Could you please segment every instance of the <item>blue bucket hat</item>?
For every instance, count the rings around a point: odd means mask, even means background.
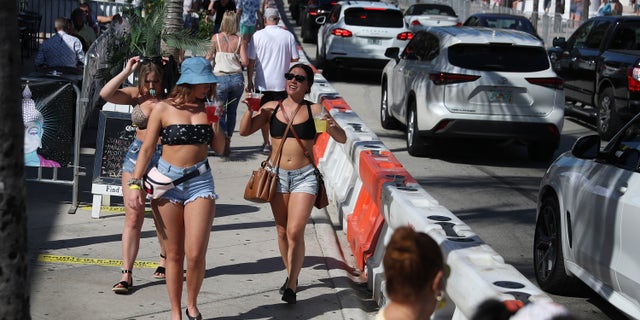
[[[213,71],[211,65],[209,61],[202,57],[191,57],[183,61],[181,67],[181,75],[176,84],[178,85],[183,84],[189,84],[196,85],[194,84],[216,83],[218,82],[216,77],[213,75]]]

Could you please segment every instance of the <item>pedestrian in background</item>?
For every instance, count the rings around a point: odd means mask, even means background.
[[[283,100],[267,102],[255,115],[248,109],[241,120],[240,131],[241,136],[248,136],[270,123],[270,135],[275,149],[282,148],[281,158],[274,151],[269,158],[270,163],[277,165],[278,178],[276,192],[270,203],[276,226],[278,245],[288,276],[280,289],[282,300],[290,304],[295,304],[299,274],[302,268],[305,256],[305,248],[304,231],[314,205],[319,189],[318,177],[313,163],[313,147],[317,133],[313,117],[321,114],[326,122],[326,132],[338,143],[346,143],[346,134],[329,113],[323,112],[323,106],[303,99],[313,86],[314,74],[312,68],[304,64],[296,64],[285,74],[280,76],[286,80],[286,96]],[[292,126],[285,137],[284,132],[290,121]],[[294,129],[300,140],[293,135]],[[278,158],[287,159],[280,162]]]
[[[265,9],[264,17],[265,21],[265,28],[256,32],[251,39],[248,48],[248,52],[249,64],[247,68],[247,92],[260,91],[263,95],[260,104],[261,106],[270,101],[279,101],[285,99],[287,95],[285,88],[286,81],[282,75],[286,73],[293,62],[298,62],[299,56],[295,38],[292,33],[278,26],[280,19],[279,10],[272,8]],[[271,150],[271,144],[269,139],[268,126],[268,122],[262,130],[263,142],[263,152],[268,154]]]
[[[230,143],[236,124],[236,114],[238,105],[242,97],[245,85],[244,80],[243,68],[248,65],[248,60],[246,50],[246,44],[238,34],[238,28],[235,11],[227,11],[219,15],[224,16],[221,22],[221,32],[213,35],[211,39],[211,46],[212,50],[207,56],[208,60],[214,59],[215,63],[213,71],[218,80],[217,87],[217,96],[225,108],[219,120],[219,123],[225,135],[225,142],[223,156],[227,158],[230,154]]]
[[[224,145],[224,137],[218,125],[209,123],[203,102],[210,95],[211,84],[218,82],[213,74],[210,62],[202,57],[193,57],[184,60],[181,66],[181,76],[168,98],[157,104],[148,121],[148,132],[143,144],[131,179],[128,184],[131,190],[127,200],[130,206],[137,209],[144,207],[145,194],[142,188],[142,178],[154,152],[155,146],[159,138],[163,146],[163,153],[157,164],[158,171],[173,181],[188,174],[199,173],[162,194],[158,200],[159,220],[156,226],[167,253],[166,268],[166,279],[168,295],[171,305],[171,320],[181,320],[181,302],[184,277],[184,267],[185,257],[188,266],[186,274],[187,301],[185,313],[189,319],[203,319],[196,302],[204,279],[206,263],[206,253],[215,212],[215,201],[218,197],[215,192],[214,183],[208,161],[209,146],[217,153],[221,153]]]
[[[260,5],[260,0],[238,0],[236,8],[239,19],[239,31],[245,42],[249,42],[256,30],[257,20],[257,13],[259,9]]]
[[[377,313],[376,320],[429,320],[443,298],[448,274],[444,262],[441,250],[437,243],[425,233],[417,232],[410,227],[399,227],[394,230],[392,237],[386,247],[383,262],[387,296],[390,301]]]
[[[213,34],[219,33],[222,22],[224,15],[227,11],[236,11],[236,3],[232,0],[217,0],[209,3],[207,10],[207,17],[215,15],[214,21],[214,25]]]
[[[104,85],[100,92],[101,98],[108,102],[132,106],[131,119],[136,131],[134,140],[129,147],[124,159],[121,179],[123,198],[127,199],[131,191],[128,185],[138,158],[138,154],[146,135],[146,130],[149,116],[159,101],[165,97],[165,92],[161,80],[163,76],[162,60],[155,64],[150,60],[141,60],[138,56],[129,59],[121,72]],[[120,281],[113,286],[112,291],[119,294],[129,293],[133,286],[133,266],[139,251],[141,232],[145,214],[145,207],[132,207],[125,201],[125,223],[121,238],[122,244],[122,275]],[[165,252],[160,241],[160,261],[159,266],[153,274],[154,278],[161,279],[165,278]],[[120,87],[134,71],[139,68],[138,85],[122,88]],[[156,142],[153,155],[146,171],[156,164],[161,155],[161,145]],[[158,200],[150,200],[154,219],[158,219]]]

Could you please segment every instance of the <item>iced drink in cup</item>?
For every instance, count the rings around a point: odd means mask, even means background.
[[[316,130],[318,133],[327,131],[326,130],[327,125],[327,121],[325,118],[324,120],[325,112],[323,107],[323,111],[319,114],[314,115],[314,122]]]
[[[262,93],[255,93],[253,92],[248,94],[246,98],[246,102],[248,106],[251,111],[258,111],[261,107],[260,103],[263,95]]]
[[[219,108],[219,101],[215,100],[213,101],[206,101],[205,104],[205,108],[207,116],[208,122],[211,123],[217,123],[219,120],[219,116],[221,112],[221,108]]]

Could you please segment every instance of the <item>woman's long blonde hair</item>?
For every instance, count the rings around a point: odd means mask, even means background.
[[[221,23],[220,32],[224,32],[230,35],[234,35],[238,33],[238,29],[239,29],[237,20],[236,19],[236,12],[234,11],[229,10],[225,12]]]

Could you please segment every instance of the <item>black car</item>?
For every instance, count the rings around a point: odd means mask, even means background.
[[[300,8],[299,20],[301,27],[301,37],[303,42],[308,43],[312,43],[316,42],[318,29],[320,25],[316,22],[316,18],[320,16],[328,16],[334,6],[337,2],[337,0],[309,0],[307,4]]]

